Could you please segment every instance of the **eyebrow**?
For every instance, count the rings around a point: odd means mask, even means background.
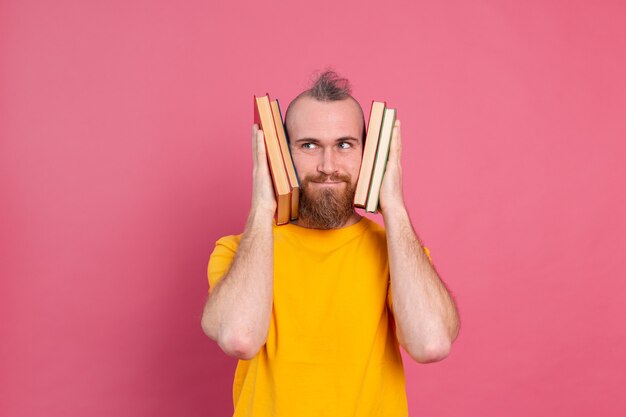
[[[344,142],[349,141],[358,142],[360,141],[356,138],[349,136],[345,136],[339,138],[334,141],[337,142]],[[296,140],[295,143],[308,142],[317,143],[321,142],[317,139],[313,138],[303,138]]]

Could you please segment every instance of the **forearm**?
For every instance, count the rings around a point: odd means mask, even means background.
[[[427,362],[444,359],[459,331],[459,318],[453,299],[430,262],[411,224],[409,216],[404,206],[385,213],[385,220],[391,280],[392,298],[397,337],[400,343],[414,359],[420,362]]]
[[[268,333],[273,297],[273,235],[272,231],[273,213],[260,209],[252,209],[249,215],[246,227],[229,271],[211,292],[204,309],[202,323],[205,333],[217,342],[226,353],[240,357],[253,356],[264,343]]]

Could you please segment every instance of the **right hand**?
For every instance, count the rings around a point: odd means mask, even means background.
[[[267,158],[263,131],[259,129],[258,124],[253,124],[252,132],[253,152],[253,184],[252,209],[256,209],[267,210],[273,216],[276,210],[277,206],[272,180],[269,168],[269,164]]]

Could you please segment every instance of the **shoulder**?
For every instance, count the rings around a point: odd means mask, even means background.
[[[210,256],[209,263],[209,269],[211,269],[211,265],[221,264],[223,262],[229,262],[234,256],[237,251],[240,242],[242,237],[242,233],[238,235],[230,235],[224,236],[220,238],[216,241],[212,252]]]
[[[236,235],[227,235],[219,238],[215,243],[215,249],[221,248],[222,249],[231,250],[235,251],[238,247],[241,240],[243,234]]]
[[[384,227],[380,224],[364,216],[361,220],[365,225],[369,231],[374,232],[380,233],[384,233],[385,231]]]
[[[378,240],[386,245],[386,232],[384,227],[376,222],[365,217],[361,220],[366,222],[367,226],[366,230],[373,238]],[[421,246],[423,250],[426,254],[429,260],[432,262],[432,260],[429,248],[425,246]]]
[[[361,223],[360,241],[378,253],[382,252],[386,253],[387,247],[387,236],[384,227],[376,222],[364,216],[360,221]]]
[[[215,242],[215,246],[210,256],[207,269],[209,285],[209,291],[222,279],[232,263],[238,248],[242,235],[242,234],[238,235],[229,235],[221,237]]]
[[[361,221],[364,222],[364,233],[365,233],[375,238],[380,239],[386,239],[386,232],[383,226],[376,222],[364,216]]]

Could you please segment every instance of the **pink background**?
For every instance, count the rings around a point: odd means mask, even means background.
[[[397,108],[403,124],[405,195],[417,232],[432,253],[438,271],[455,294],[462,316],[462,330],[450,356],[442,362],[422,366],[405,359],[411,416],[626,416],[625,313],[626,183],[626,8],[623,1],[445,1],[384,3],[338,2],[231,4],[201,1],[19,1],[0,2],[0,242],[0,416],[227,416],[232,412],[231,385],[235,363],[201,332],[200,317],[207,290],[206,263],[217,237],[242,231],[250,201],[251,183],[250,131],[252,94],[272,93],[286,104],[307,85],[312,72],[330,65],[353,82],[355,95],[368,113],[371,99],[383,99]]]

